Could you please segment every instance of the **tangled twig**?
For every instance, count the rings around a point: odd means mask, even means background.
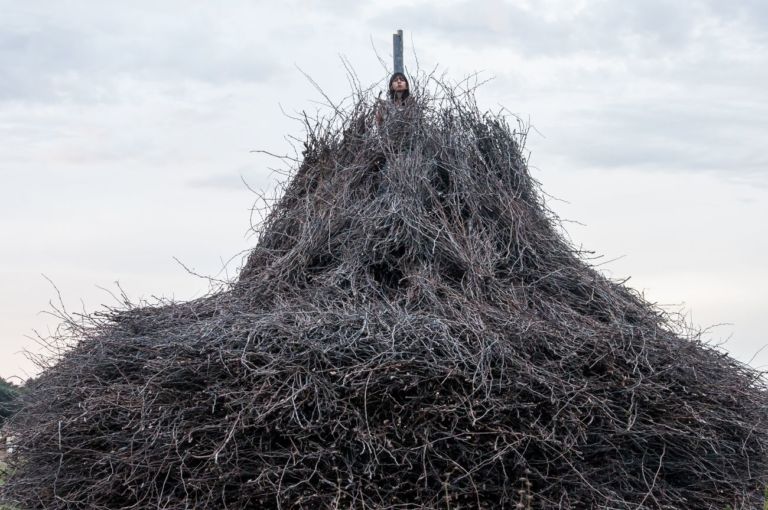
[[[370,94],[335,109],[329,118],[307,119],[303,156],[281,199],[271,208],[239,277],[220,292],[191,302],[111,309],[71,321],[58,339],[70,347],[37,378],[9,429],[16,438],[9,481],[1,488],[3,497],[26,508],[140,509],[231,508],[510,508],[703,509],[756,508],[767,476],[768,396],[762,374],[709,347],[631,289],[604,277],[567,240],[528,171],[520,142],[526,133],[513,129],[505,117],[479,112],[471,92],[421,80],[414,104],[377,127]]]

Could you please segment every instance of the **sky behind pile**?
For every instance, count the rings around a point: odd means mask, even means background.
[[[301,125],[290,118],[297,111],[322,109],[323,98],[301,72],[307,73],[333,100],[348,96],[350,88],[342,57],[351,64],[362,83],[384,85],[389,73],[376,56],[391,61],[391,33],[398,28],[405,30],[406,70],[436,68],[454,82],[478,71],[481,79],[494,78],[478,90],[480,106],[496,110],[503,107],[534,125],[528,144],[533,174],[552,197],[549,204],[564,220],[573,242],[603,255],[601,268],[614,278],[632,277],[627,283],[673,311],[683,310],[694,325],[712,328],[707,336],[746,362],[767,342],[762,323],[768,308],[768,227],[768,120],[768,3],[761,0],[726,1],[694,0],[628,2],[617,0],[400,2],[322,1],[132,2],[0,0],[0,235],[0,376],[28,376],[35,371],[20,351],[41,349],[29,336],[55,328],[58,320],[40,311],[58,298],[55,284],[69,313],[115,304],[116,280],[133,300],[161,296],[186,300],[208,292],[209,281],[189,275],[174,257],[199,274],[231,278],[255,238],[249,234],[250,210],[258,197],[246,188],[271,190],[280,178],[281,163],[251,150],[293,153],[286,135],[302,137]],[[768,366],[768,352],[753,359],[754,366]]]

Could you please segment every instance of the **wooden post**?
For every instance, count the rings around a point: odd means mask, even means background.
[[[393,58],[394,62],[393,71],[395,73],[404,73],[403,56],[403,30],[398,30],[393,36]]]

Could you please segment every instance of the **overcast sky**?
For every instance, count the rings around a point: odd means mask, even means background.
[[[39,351],[30,335],[56,326],[57,321],[44,313],[58,288],[69,311],[92,310],[115,303],[104,288],[114,291],[117,280],[133,300],[162,296],[185,300],[207,292],[208,281],[190,276],[173,258],[200,273],[219,276],[227,261],[230,277],[254,238],[249,234],[250,210],[257,197],[245,187],[268,190],[275,185],[274,161],[249,151],[259,148],[282,154],[290,150],[286,135],[301,136],[301,126],[282,113],[317,109],[322,98],[298,68],[310,75],[332,99],[340,99],[350,92],[342,57],[347,58],[364,84],[384,83],[388,73],[375,54],[391,59],[391,33],[404,29],[408,70],[438,68],[457,81],[474,72],[492,80],[477,92],[481,107],[497,110],[502,106],[534,124],[529,143],[533,172],[551,198],[550,205],[564,220],[573,241],[604,256],[601,268],[614,278],[631,277],[629,284],[668,309],[684,312],[691,324],[711,328],[708,338],[748,362],[768,340],[763,324],[768,308],[768,2],[696,0],[399,1],[131,1],[0,1],[0,377],[35,374],[21,350]],[[768,367],[768,351],[753,359],[754,366]]]

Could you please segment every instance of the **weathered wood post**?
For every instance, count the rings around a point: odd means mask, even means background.
[[[393,36],[393,58],[394,64],[393,69],[393,73],[404,73],[403,56],[403,30],[398,30]]]

